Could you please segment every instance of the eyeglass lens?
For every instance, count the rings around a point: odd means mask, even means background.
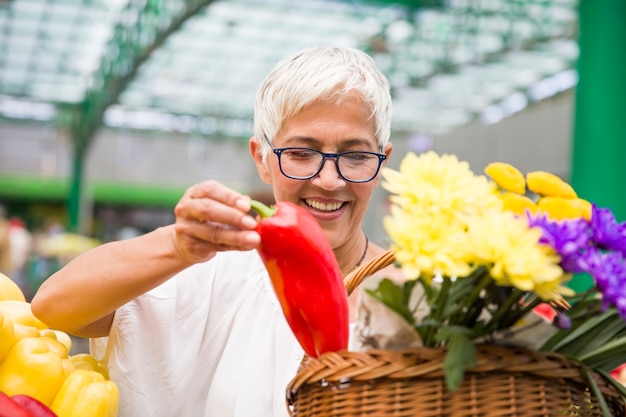
[[[324,154],[316,150],[308,149],[287,148],[282,150],[278,153],[282,171],[287,176],[299,179],[304,179],[313,177],[321,170],[325,159]],[[375,177],[378,171],[382,159],[376,153],[362,152],[354,151],[356,152],[346,152],[336,155],[338,169],[341,176],[348,180],[355,181],[368,181]]]

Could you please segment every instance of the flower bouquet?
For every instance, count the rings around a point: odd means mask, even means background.
[[[524,174],[511,165],[497,162],[486,166],[485,175],[474,175],[468,164],[451,155],[407,154],[397,171],[388,168],[383,171],[383,187],[390,192],[391,212],[383,221],[392,245],[384,263],[371,266],[366,275],[394,262],[406,279],[398,281],[382,276],[365,290],[362,303],[377,302],[376,314],[391,314],[401,319],[393,329],[402,334],[402,343],[377,343],[376,334],[360,332],[365,352],[324,355],[301,371],[288,389],[294,398],[317,383],[318,391],[305,406],[301,397],[295,414],[311,416],[302,410],[324,410],[323,415],[370,415],[471,416],[488,415],[525,416],[610,416],[625,415],[626,388],[610,374],[626,361],[626,223],[618,223],[609,209],[599,207],[578,197],[574,189],[555,175],[541,171]],[[589,274],[594,284],[583,293],[575,293],[567,284],[574,274]],[[374,380],[384,374],[389,386],[378,397]],[[359,396],[339,396],[359,385]],[[368,404],[358,412],[351,412],[349,404]],[[401,404],[383,406],[403,395]],[[361,328],[367,328],[374,316],[368,316]],[[425,378],[423,385],[409,385]],[[388,342],[394,338],[393,334],[383,339]],[[492,379],[481,382],[484,374]]]

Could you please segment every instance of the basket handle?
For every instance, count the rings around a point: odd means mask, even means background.
[[[361,283],[366,277],[368,277],[375,272],[390,265],[396,260],[393,252],[390,248],[385,253],[373,258],[360,266],[350,273],[344,278],[344,284],[347,290],[348,294],[351,294]]]

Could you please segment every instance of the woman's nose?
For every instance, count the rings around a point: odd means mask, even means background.
[[[345,180],[341,176],[338,171],[336,159],[326,158],[323,163],[322,167],[317,176],[313,178],[314,183],[322,188],[331,190],[339,188],[345,185]]]

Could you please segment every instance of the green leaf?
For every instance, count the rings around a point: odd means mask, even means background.
[[[605,321],[600,325],[599,325],[559,348],[559,352],[563,354],[579,357],[585,354],[601,347],[615,338],[623,328],[623,323]]]
[[[589,334],[585,334],[585,338],[588,343],[576,356],[582,356],[605,347],[609,343],[622,337],[626,336],[624,323],[619,317],[615,317],[621,322],[615,321],[610,323],[606,323],[605,327],[600,329],[604,331],[591,338]]]
[[[364,290],[373,297],[378,300],[397,313],[412,325],[416,322],[408,305],[409,303],[410,294],[413,284],[399,285],[389,279],[385,278],[380,281],[377,288],[373,290],[369,289]]]
[[[612,377],[608,372],[600,370],[595,370],[606,379],[619,393],[619,394],[625,398],[626,398],[626,386]]]
[[[403,296],[404,304],[409,305],[411,298],[412,292],[414,288],[418,283],[418,280],[411,280],[404,282],[404,283],[402,287]]]
[[[540,349],[542,351],[558,351],[558,347],[562,343],[567,343],[566,339],[570,340],[570,335],[584,323],[586,322],[588,318],[593,316],[589,311],[599,308],[601,302],[597,299],[591,299],[583,295],[581,300],[575,301],[571,308],[565,313],[571,318],[572,326],[570,329],[560,330],[555,333]]]
[[[589,371],[587,367],[581,365],[581,371],[586,380],[592,393],[596,398],[604,416],[612,416],[612,414],[609,410],[605,399],[601,391],[597,385],[592,375]]]
[[[446,329],[451,333],[449,346],[445,356],[443,368],[445,375],[446,385],[449,391],[456,391],[461,384],[465,375],[465,370],[475,368],[476,360],[476,352],[475,347],[470,338],[466,336],[467,329],[459,327],[451,327]]]
[[[587,348],[588,343],[597,338],[609,338],[614,337],[614,334],[608,335],[605,332],[606,328],[612,321],[623,327],[625,324],[614,309],[611,309],[601,315],[590,318],[570,329],[557,332],[552,338],[545,343],[540,350],[547,351],[552,351],[577,356],[577,354]]]
[[[626,337],[622,337],[618,339],[610,341],[600,348],[583,355],[577,356],[579,360],[594,369],[600,369],[606,371],[610,371],[624,362],[624,352],[626,352]]]

